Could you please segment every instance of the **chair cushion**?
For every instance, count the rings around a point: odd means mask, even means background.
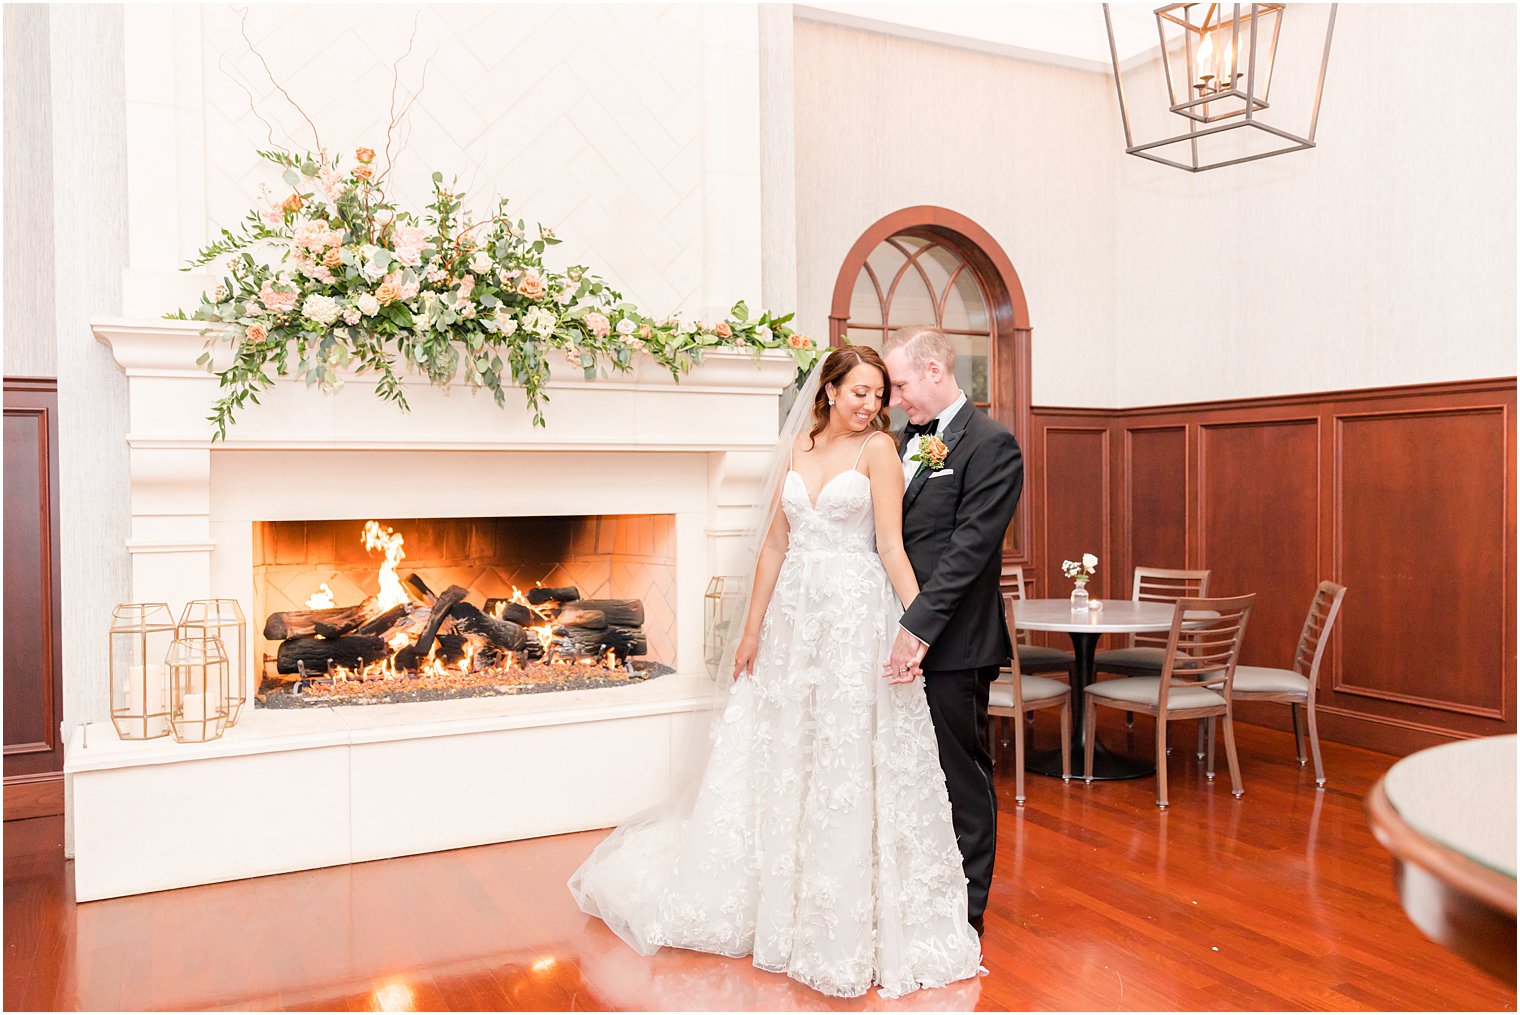
[[[1237,693],[1290,693],[1308,695],[1309,685],[1307,678],[1291,670],[1261,667],[1237,666],[1232,690]]]
[[[1103,681],[1089,685],[1086,693],[1093,696],[1118,702],[1127,702],[1157,706],[1160,684],[1160,677],[1130,677]],[[1174,686],[1168,693],[1168,708],[1187,709],[1224,705],[1225,700],[1222,694],[1201,686]]]
[[[1095,654],[1095,669],[1102,672],[1107,664],[1154,669],[1158,674],[1164,665],[1166,654],[1165,649],[1150,647],[1136,647],[1123,649],[1100,651]]]
[[[1021,669],[1027,673],[1047,672],[1053,670],[1065,670],[1073,664],[1074,656],[1072,652],[1049,647],[1030,645],[1018,645],[1016,649]]]
[[[1061,681],[1043,677],[1024,675],[1022,679],[1022,694],[1026,705],[1032,702],[1045,700],[1062,696],[1068,693],[1069,689],[1068,685]],[[1014,707],[1012,680],[1000,679],[990,684],[989,695],[989,707],[1000,707],[1010,709]]]

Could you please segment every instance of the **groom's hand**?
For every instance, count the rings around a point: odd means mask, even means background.
[[[922,673],[920,664],[928,649],[928,645],[900,626],[888,660],[884,666],[883,675],[892,684],[910,682]]]

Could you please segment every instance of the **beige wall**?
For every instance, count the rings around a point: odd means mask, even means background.
[[[57,376],[57,351],[54,339],[52,203],[52,132],[48,50],[49,6],[41,4],[7,4],[4,9],[4,146],[3,169],[4,207],[4,354],[4,374],[12,376]]]
[[[919,203],[945,206],[977,221],[999,241],[1021,276],[1035,329],[1033,390],[1037,403],[1103,405],[1113,403],[1112,339],[1115,291],[1113,249],[1115,140],[1105,126],[1112,121],[1112,84],[1099,75],[799,19],[795,23],[797,317],[805,331],[825,335],[831,294],[841,262],[856,238],[881,215]]]
[[[799,19],[795,22],[796,202],[799,316],[805,328],[824,331],[832,286],[843,256],[863,229],[883,214],[917,203],[943,204],[978,221],[1003,245],[1023,279],[1034,327],[1033,397],[1036,404],[1114,407],[1515,374],[1515,10],[1510,6],[1343,5],[1340,10],[1315,150],[1194,175],[1125,156],[1112,77]]]

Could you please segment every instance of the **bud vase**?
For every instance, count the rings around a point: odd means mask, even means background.
[[[1090,599],[1085,582],[1077,582],[1072,592],[1070,598],[1072,613],[1083,613],[1088,612]]]

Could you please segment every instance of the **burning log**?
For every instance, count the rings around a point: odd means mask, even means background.
[[[580,600],[580,593],[576,587],[536,587],[527,591],[527,597],[530,604],[535,605],[540,605],[552,602],[565,603]]]
[[[604,599],[602,600],[582,600],[575,605],[578,609],[600,611],[609,625],[625,627],[641,627],[645,622],[645,612],[642,600],[632,599],[626,600]]]
[[[487,598],[483,612],[488,616],[525,626],[543,622],[543,618],[539,617],[528,606],[500,597]]]
[[[574,647],[575,653],[581,656],[602,656],[610,649],[620,658],[648,654],[647,640],[641,629],[611,627],[601,630],[588,630],[583,628],[557,627],[554,632],[557,637],[565,639]]]
[[[352,634],[362,636],[384,636],[407,616],[408,608],[404,603],[371,618],[353,630]]]
[[[389,650],[384,640],[378,637],[350,635],[334,639],[311,636],[300,636],[284,640],[278,648],[277,671],[281,674],[295,674],[303,664],[308,672],[327,672],[329,665],[358,669],[369,663],[385,658]]]
[[[576,627],[591,630],[598,630],[605,629],[608,625],[606,614],[599,610],[586,609],[577,604],[561,611],[554,620],[557,624],[567,627]]]
[[[483,638],[499,648],[516,651],[527,645],[527,634],[521,624],[489,616],[468,602],[460,602],[453,607],[451,615],[459,631]]]
[[[286,639],[313,635],[319,633],[328,638],[338,637],[352,630],[370,618],[375,609],[374,600],[369,599],[355,606],[321,609],[277,612],[269,615],[264,630],[265,639],[271,641],[281,641]],[[323,625],[323,629],[319,632],[317,624]]]
[[[421,605],[432,606],[437,598],[425,581],[415,571],[401,581],[406,591]]]
[[[468,592],[463,586],[451,586],[436,598],[426,623],[415,644],[403,648],[396,653],[396,666],[401,669],[415,669],[421,661],[427,657],[433,646],[434,639],[444,621],[454,607],[463,601]]]

